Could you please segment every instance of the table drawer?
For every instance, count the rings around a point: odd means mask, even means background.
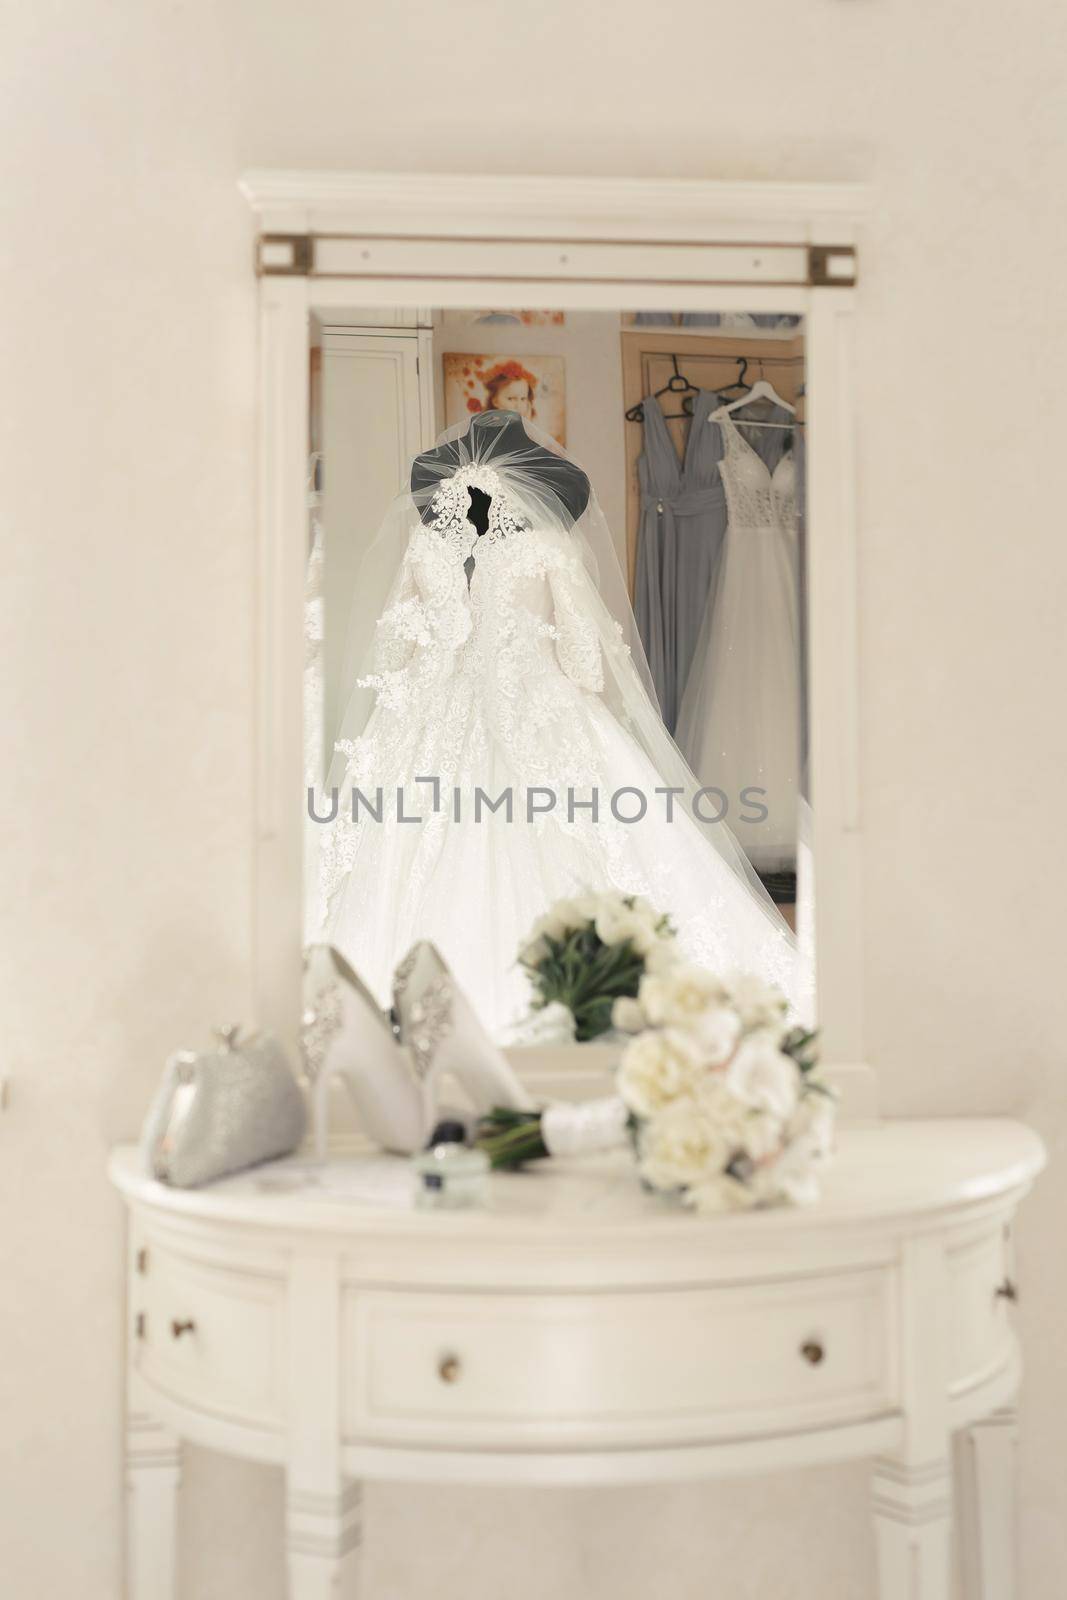
[[[1006,1228],[1000,1223],[947,1250],[947,1262],[951,1309],[950,1388],[956,1394],[976,1384],[1011,1356],[1012,1344],[1010,1306],[1011,1278],[1010,1243]]]
[[[347,1438],[415,1440],[458,1447],[481,1442],[694,1440],[836,1422],[882,1413],[894,1403],[889,1277],[881,1269],[747,1287],[597,1294],[431,1294],[350,1290],[344,1304],[344,1423]]]
[[[280,1355],[284,1330],[284,1280],[215,1266],[138,1239],[134,1245],[130,1290],[134,1360],[144,1379],[173,1397],[212,1413],[253,1424],[275,1424],[281,1417]]]

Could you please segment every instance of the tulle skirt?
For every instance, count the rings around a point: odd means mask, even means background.
[[[534,922],[558,898],[612,889],[642,895],[672,919],[684,954],[716,970],[751,970],[780,985],[795,1003],[800,985],[794,941],[772,908],[761,903],[714,848],[716,823],[696,820],[686,797],[674,797],[670,821],[662,780],[648,758],[596,695],[578,690],[560,674],[560,713],[551,733],[556,749],[540,748],[537,773],[517,770],[517,762],[466,684],[457,696],[454,716],[435,707],[433,723],[411,730],[410,748],[420,751],[415,769],[406,757],[391,771],[376,771],[374,792],[362,791],[375,805],[381,788],[380,822],[361,804],[350,868],[331,898],[325,931],[386,1005],[395,965],[418,938],[435,942],[487,1026],[500,1035],[527,1013],[532,993],[516,957]],[[436,799],[431,784],[414,782],[414,774],[441,779]],[[375,744],[376,709],[365,732],[370,746]]]

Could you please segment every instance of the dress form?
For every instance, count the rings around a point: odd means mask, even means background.
[[[416,456],[412,464],[410,484],[412,493],[424,492],[441,480],[441,466],[461,466],[474,455],[476,438],[491,431],[499,434],[499,449],[501,454],[521,451],[525,459],[544,468],[545,481],[573,521],[577,521],[586,509],[591,494],[588,476],[572,462],[538,444],[525,430],[521,416],[516,413],[498,410],[475,413],[465,435]],[[428,502],[421,509],[422,521],[429,522],[433,516]],[[484,449],[484,436],[477,450]]]

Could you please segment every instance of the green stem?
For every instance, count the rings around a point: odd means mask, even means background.
[[[515,1170],[530,1161],[546,1158],[548,1154],[541,1135],[540,1112],[513,1112],[500,1108],[490,1113],[480,1121],[475,1145],[486,1153],[494,1170]]]

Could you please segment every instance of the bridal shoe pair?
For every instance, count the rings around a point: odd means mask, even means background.
[[[313,945],[305,953],[304,1004],[301,1039],[307,1074],[312,1083],[316,1147],[321,1160],[326,1156],[330,1083],[338,1075],[352,1098],[364,1131],[383,1150],[410,1154],[425,1147],[440,1117],[439,1097],[444,1077],[450,1073],[467,1092],[478,1115],[500,1106],[529,1109],[530,1101],[500,1049],[492,1042],[435,946],[424,940],[413,947],[394,974],[392,1017],[384,1013],[342,954],[331,945]]]

